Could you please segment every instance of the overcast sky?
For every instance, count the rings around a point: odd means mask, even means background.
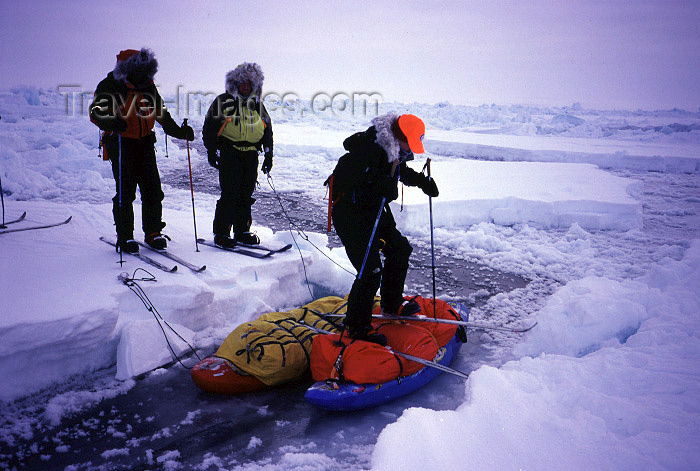
[[[264,92],[291,93],[308,100],[318,93],[379,93],[384,101],[421,102],[429,103],[570,105],[576,101],[589,108],[658,109],[676,107],[698,112],[700,105],[700,2],[696,0],[677,1],[617,0],[502,1],[496,0],[464,1],[250,1],[79,1],[0,0],[0,90],[21,84],[55,88],[61,85],[77,85],[90,92],[113,67],[120,49],[150,47],[161,64],[156,80],[162,95],[174,95],[179,84],[187,91],[224,92],[224,74],[243,61],[259,62],[266,76]]]

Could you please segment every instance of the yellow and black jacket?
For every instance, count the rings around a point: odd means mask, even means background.
[[[264,105],[255,97],[244,99],[225,92],[216,98],[209,109],[205,119],[202,134],[204,145],[209,150],[218,150],[229,147],[242,151],[257,150],[272,154],[273,138],[271,119]]]

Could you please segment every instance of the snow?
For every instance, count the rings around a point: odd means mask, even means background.
[[[50,229],[1,235],[0,258],[12,270],[4,270],[0,276],[4,315],[0,321],[0,373],[13,380],[0,385],[0,398],[7,400],[32,392],[73,375],[117,364],[117,379],[127,379],[172,361],[169,348],[154,317],[137,297],[118,278],[122,272],[139,279],[145,273],[135,267],[143,267],[158,278],[156,282],[140,281],[148,297],[179,335],[190,341],[199,332],[209,327],[223,327],[253,319],[262,313],[307,302],[309,292],[299,288],[304,281],[297,253],[290,251],[275,256],[274,260],[259,260],[221,252],[203,246],[198,253],[194,252],[191,211],[165,210],[164,217],[175,240],[169,245],[175,253],[191,252],[189,259],[208,268],[199,275],[181,266],[176,274],[166,274],[125,255],[126,263],[120,268],[118,254],[98,238],[106,234],[112,238],[111,204],[61,204],[39,200],[20,202],[29,215],[25,224],[65,219],[65,214],[74,215],[71,223],[60,229]],[[332,282],[349,277],[345,272],[333,273],[336,267],[324,257],[306,252],[305,261],[309,269],[320,263],[329,265],[312,271],[309,278],[312,283],[339,290]],[[288,232],[272,236],[271,231],[260,228],[258,232],[268,244],[281,245],[291,242]],[[171,344],[178,354],[188,348],[165,326]],[[203,222],[214,218],[212,205],[197,215]],[[325,236],[319,234],[317,243],[324,245]],[[141,219],[136,205],[136,221]],[[299,244],[307,252],[310,245]]]
[[[603,278],[587,278],[570,283],[558,290],[535,316],[540,323],[514,348],[513,355],[518,358],[499,368],[483,367],[472,374],[468,383],[468,400],[455,411],[438,412],[412,408],[381,433],[372,460],[373,469],[390,470],[437,469],[458,469],[468,458],[471,469],[587,469],[608,470],[631,469],[697,469],[700,463],[697,447],[700,431],[697,427],[700,399],[698,362],[700,358],[700,241],[696,240],[680,262],[670,260],[641,280],[621,283]],[[419,447],[396,447],[402,438],[420,428],[424,440]],[[461,437],[457,453],[452,442],[444,437]]]
[[[642,228],[642,206],[634,197],[641,187],[640,182],[611,175],[590,164],[574,164],[515,162],[491,162],[462,160],[455,162],[437,162],[431,165],[431,174],[439,184],[440,196],[433,201],[434,225],[438,227],[463,227],[482,222],[489,222],[507,226],[524,223],[543,228],[568,228],[574,223],[587,230],[626,230]],[[429,217],[424,195],[418,188],[409,187],[404,190],[404,211],[397,216],[400,228],[408,232],[415,227],[421,228]]]
[[[454,410],[408,409],[381,432],[371,455],[371,468],[379,470],[450,469],[504,469],[691,469],[699,467],[700,415],[700,244],[696,231],[663,227],[666,220],[678,216],[694,221],[695,212],[678,208],[700,202],[697,186],[681,199],[673,195],[653,209],[640,202],[644,181],[624,169],[696,176],[700,171],[698,115],[681,111],[637,112],[512,107],[384,104],[382,111],[413,112],[427,121],[426,156],[418,156],[413,166],[419,171],[428,156],[441,194],[432,200],[437,243],[464,259],[475,258],[492,267],[538,280],[547,277],[558,281],[558,289],[497,294],[472,319],[498,323],[537,321],[539,326],[517,340],[483,333],[481,344],[501,341],[511,346],[500,361],[476,365],[466,384],[465,401]],[[165,273],[126,256],[123,268],[116,253],[97,238],[112,235],[111,203],[114,187],[109,165],[97,157],[97,129],[83,116],[66,116],[67,98],[53,91],[21,87],[0,93],[0,166],[7,221],[27,211],[27,219],[16,227],[59,221],[73,215],[72,223],[56,228],[0,235],[0,377],[0,400],[7,404],[78,375],[116,366],[116,381],[97,385],[91,390],[57,393],[44,408],[44,421],[55,426],[74,411],[131,389],[140,376],[174,362],[161,327],[177,355],[190,349],[172,330],[200,351],[214,349],[235,326],[265,312],[294,307],[310,300],[309,290],[345,294],[353,281],[352,269],[341,247],[320,253],[312,246],[327,247],[327,235],[308,232],[309,241],[253,224],[267,246],[298,242],[304,265],[296,248],[263,261],[204,247],[194,251],[190,192],[165,185],[164,217],[173,252],[208,269],[196,274],[181,266],[176,273]],[[342,139],[366,127],[369,119],[306,113],[296,116],[273,111],[276,146],[274,180],[278,191],[298,191],[320,200],[325,192],[322,184],[342,152]],[[422,243],[428,235],[428,200],[419,190],[407,188],[392,208],[402,232]],[[328,469],[344,466],[319,450],[285,449],[279,462],[260,460],[239,469]],[[161,131],[157,145],[160,172],[187,176],[187,151],[170,143],[167,160]],[[208,235],[216,197],[196,191],[197,223],[200,237]],[[118,277],[123,273],[135,278],[147,277],[146,268],[158,281],[137,281],[157,310],[154,314]],[[182,455],[176,450],[151,452],[147,460],[167,469],[178,469]],[[0,440],[9,445],[32,434],[21,421],[2,430]],[[673,237],[647,233],[647,217],[651,217]],[[103,451],[103,459],[131,456],[129,446]],[[222,458],[208,453],[199,469],[224,466]],[[247,448],[265,447],[265,438],[252,436]],[[193,165],[204,165],[205,157],[192,150]],[[189,116],[193,128],[201,128],[202,116]],[[406,438],[421,436],[419,448]],[[140,221],[140,204],[136,201],[136,221]]]
[[[493,134],[470,132],[459,133],[437,130],[426,144],[431,145],[434,151],[448,154],[479,155],[485,157],[493,157],[498,160],[523,161],[582,162],[594,163],[603,167],[630,168],[659,171],[682,172],[700,172],[700,158],[697,154],[696,144],[693,139],[678,139],[673,142],[648,142],[644,140],[595,139],[587,137],[551,137]]]
[[[119,380],[127,380],[145,372],[154,370],[160,366],[164,365],[172,360],[172,355],[179,357],[189,353],[189,348],[194,342],[195,332],[179,324],[172,324],[154,323],[150,320],[129,322],[122,330],[119,345],[117,351],[117,371],[115,378]]]

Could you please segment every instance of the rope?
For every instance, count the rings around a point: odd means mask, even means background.
[[[287,220],[289,224],[289,231],[300,256],[302,263],[307,286],[312,300],[314,300],[307,274],[306,265],[300,248],[295,237],[294,232],[296,230],[297,235],[307,242],[326,258],[341,269],[354,276],[356,275],[338,263],[334,260],[320,248],[313,243],[301,227],[294,223],[284,207],[282,200],[274,185],[272,177],[269,172],[267,175],[267,181],[277,200],[284,216]]]
[[[168,338],[163,325],[164,324],[179,338],[186,344],[199,361],[201,360],[196,351],[161,315],[146,294],[137,281],[151,281],[156,282],[157,280],[154,275],[142,268],[137,268],[131,277],[125,272],[120,274],[117,278],[121,281],[133,292],[137,295],[149,312],[151,312],[156,320],[164,336],[169,349],[172,355],[182,367],[188,370],[192,368],[184,365],[174,350]],[[141,270],[150,276],[136,279],[136,273]]]

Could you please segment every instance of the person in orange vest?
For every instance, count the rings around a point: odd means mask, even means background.
[[[117,235],[117,250],[132,253],[138,252],[139,245],[134,239],[134,220],[133,203],[138,185],[141,194],[142,210],[142,226],[145,242],[153,248],[161,250],[167,248],[167,237],[161,232],[166,224],[162,220],[162,202],[164,195],[157,166],[154,145],[157,139],[153,130],[155,122],[159,123],[166,134],[178,139],[194,140],[194,130],[186,125],[178,126],[169,113],[153,81],[158,68],[158,63],[152,51],[143,47],[141,50],[127,49],[118,53],[116,66],[97,86],[93,102],[89,108],[90,120],[103,131],[102,142],[105,160],[110,160],[116,185],[116,193],[113,199],[113,213]]]
[[[261,67],[255,63],[244,62],[227,73],[225,84],[226,91],[218,96],[211,105],[205,118],[202,133],[203,142],[207,150],[209,164],[218,170],[221,195],[217,202],[213,224],[214,244],[223,247],[232,247],[239,243],[251,245],[260,244],[260,238],[250,230],[252,222],[251,206],[256,201],[252,196],[258,176],[257,170],[260,152],[264,155],[261,171],[267,175],[273,167],[273,136],[271,119],[262,101],[261,93],[264,77]],[[232,229],[234,237],[230,238]]]
[[[344,323],[351,338],[386,344],[386,337],[382,334],[371,331],[371,317],[375,294],[380,290],[382,312],[387,315],[411,315],[421,310],[415,301],[404,304],[403,289],[412,248],[407,238],[399,232],[387,202],[398,198],[398,182],[421,188],[423,192],[432,197],[438,196],[438,187],[433,179],[408,167],[405,162],[413,159],[413,153],[424,153],[423,141],[425,126],[422,120],[414,115],[388,113],[372,120],[372,126],[347,138],[342,145],[348,152],[340,158],[332,175],[332,221],[349,259],[358,272],[348,297],[347,312]],[[385,262],[382,268],[380,251],[384,254]],[[375,224],[376,231],[372,239]]]

